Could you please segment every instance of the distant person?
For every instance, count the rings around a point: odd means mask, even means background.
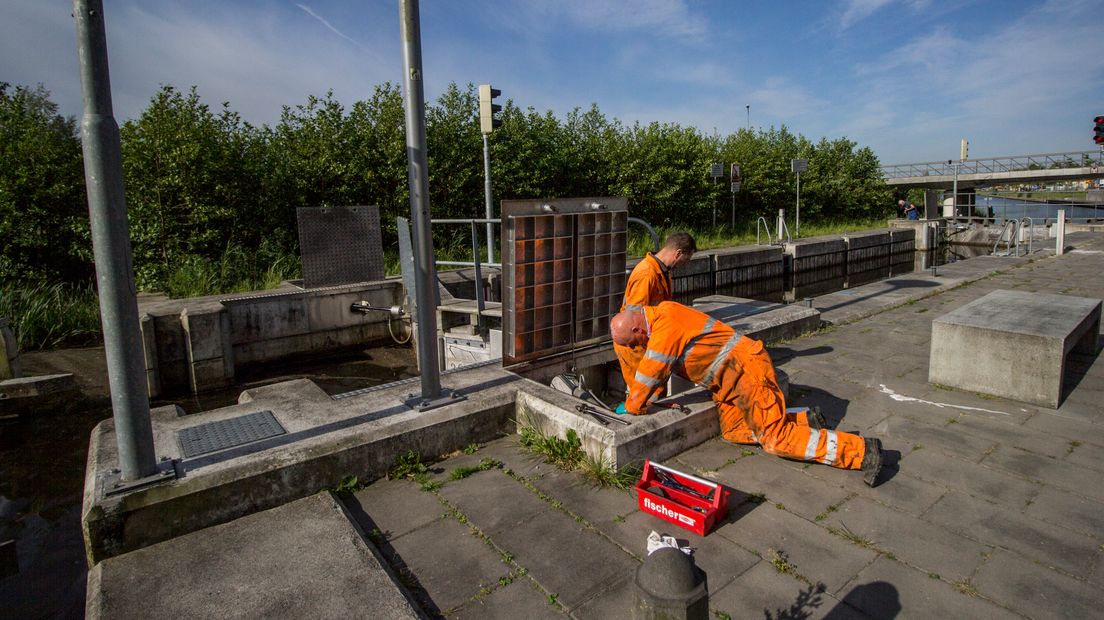
[[[817,412],[788,413],[772,362],[761,341],[738,334],[728,325],[694,309],[675,302],[663,302],[658,305],[645,307],[642,312],[623,312],[613,317],[610,326],[611,336],[617,345],[645,349],[625,405],[628,414],[645,414],[648,403],[655,399],[671,374],[676,374],[709,390],[718,412],[722,438],[732,443],[758,444],[768,453],[791,459],[820,463],[842,469],[862,470],[865,483],[874,487],[882,465],[881,440],[825,428],[823,417]]]
[[[919,210],[914,204],[906,200],[902,199],[898,201],[898,208],[907,220],[919,220]]]
[[[662,247],[656,253],[649,252],[633,269],[628,279],[621,311],[642,312],[644,307],[653,306],[665,301],[673,300],[673,283],[671,272],[689,262],[697,250],[696,242],[690,233],[680,231],[670,234]],[[644,350],[635,351],[630,347],[625,347],[615,343],[614,348],[618,358],[627,389],[631,389],[637,366]]]

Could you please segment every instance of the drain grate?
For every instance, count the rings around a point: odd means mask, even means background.
[[[270,410],[262,411],[224,420],[202,424],[184,429],[178,432],[178,439],[185,458],[209,453],[284,434],[287,432],[276,419]]]

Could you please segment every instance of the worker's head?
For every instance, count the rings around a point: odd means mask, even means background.
[[[671,269],[676,269],[689,262],[697,250],[696,243],[694,239],[689,233],[680,231],[669,235],[664,245],[656,255]]]
[[[898,205],[901,207],[904,207],[906,201],[903,199],[899,199],[898,201]]]
[[[611,337],[616,344],[623,346],[636,347],[646,345],[649,337],[647,321],[643,313],[634,311],[626,311],[616,315],[611,319],[610,326]]]

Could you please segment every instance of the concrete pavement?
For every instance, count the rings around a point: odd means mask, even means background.
[[[791,405],[820,405],[831,426],[882,438],[889,462],[876,489],[865,487],[858,473],[788,461],[712,439],[666,462],[734,488],[731,514],[713,533],[701,538],[638,511],[632,492],[590,487],[576,472],[564,472],[525,452],[513,435],[430,465],[439,489],[404,480],[381,480],[345,500],[346,506],[427,614],[461,618],[629,618],[632,574],[645,552],[647,534],[653,529],[688,540],[707,576],[714,617],[864,618],[911,617],[1036,618],[1092,617],[1104,578],[1104,463],[1103,439],[1104,365],[1100,354],[1072,358],[1066,398],[1057,410],[927,383],[931,320],[997,289],[1104,298],[1104,237],[1077,233],[1066,238],[1075,250],[1063,256],[975,259],[878,283],[817,298],[813,304],[834,327],[769,348],[776,364],[790,376]],[[503,465],[462,477],[451,473],[485,460]]]

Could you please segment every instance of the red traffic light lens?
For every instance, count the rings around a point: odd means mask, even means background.
[[[1097,124],[1104,124],[1104,116],[1096,116],[1094,119],[1094,123]]]

